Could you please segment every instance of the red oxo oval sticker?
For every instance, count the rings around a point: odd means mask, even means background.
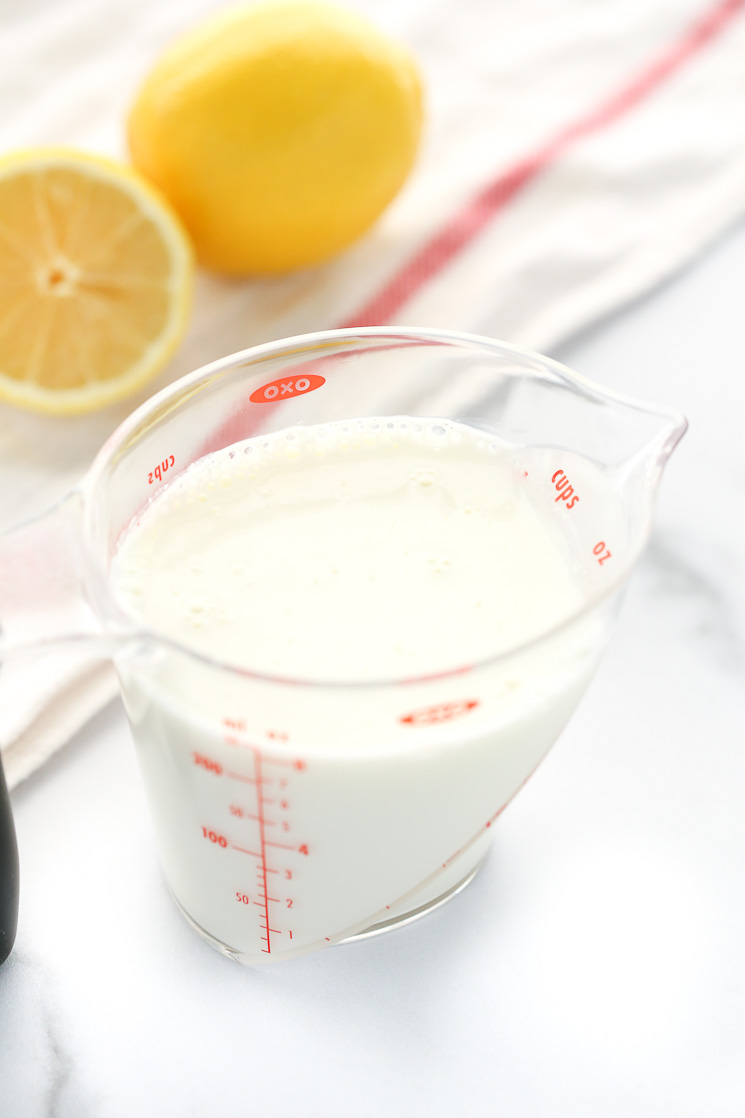
[[[305,374],[300,376],[291,376],[279,379],[264,385],[253,392],[249,398],[252,403],[270,403],[276,400],[305,394],[321,387],[325,382],[325,378],[315,374]]]
[[[427,725],[439,723],[451,720],[467,713],[480,704],[478,699],[463,699],[443,703],[419,709],[401,717],[400,721],[405,724],[418,725]]]

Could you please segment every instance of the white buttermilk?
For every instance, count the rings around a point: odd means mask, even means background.
[[[346,681],[347,686],[282,685],[165,651],[118,665],[167,880],[178,901],[200,928],[249,962],[298,954],[431,902],[471,872],[486,852],[492,820],[539,762],[567,720],[591,672],[598,631],[574,626],[514,657],[426,683],[354,687],[350,681],[407,680],[509,653],[577,612],[584,599],[563,544],[521,483],[524,470],[512,449],[465,424],[396,417],[295,428],[241,443],[200,460],[163,486],[123,539],[110,573],[115,592],[130,613],[147,627],[226,665],[296,680]]]

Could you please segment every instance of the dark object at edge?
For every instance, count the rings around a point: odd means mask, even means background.
[[[12,951],[17,928],[19,893],[19,868],[17,844],[10,803],[1,760],[0,763],[0,966]]]

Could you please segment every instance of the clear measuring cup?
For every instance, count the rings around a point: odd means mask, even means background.
[[[489,339],[433,330],[369,328],[308,335],[263,345],[214,363],[167,387],[131,415],[108,440],[77,489],[47,515],[0,540],[0,655],[11,656],[32,644],[113,656],[134,738],[166,879],[179,908],[202,936],[226,954],[247,964],[280,959],[401,924],[445,901],[473,877],[486,853],[495,819],[532,773],[570,717],[598,662],[627,578],[649,535],[654,495],[665,461],[687,426],[679,414],[616,396],[548,359]],[[563,623],[524,645],[482,662],[452,664],[434,676],[357,683],[278,678],[229,666],[141,626],[112,593],[108,571],[120,537],[157,492],[205,453],[300,424],[377,420],[407,422],[440,418],[470,425],[510,448],[515,476],[569,555],[585,604]]]

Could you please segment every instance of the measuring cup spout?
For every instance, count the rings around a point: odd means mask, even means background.
[[[667,460],[687,430],[688,424],[684,416],[678,412],[628,400],[618,400],[619,418],[626,428],[628,440],[623,457],[610,467],[608,472],[625,507],[630,540],[636,539],[638,547],[643,547],[651,530],[652,518],[657,489]]]
[[[36,654],[70,644],[80,648],[93,657],[110,655],[112,638],[103,632],[85,596],[83,574],[83,557],[80,527],[82,500],[80,492],[74,491],[43,515],[0,536],[0,661],[21,655]]]
[[[645,466],[649,485],[656,488],[667,460],[687,430],[688,422],[682,414],[676,411],[656,408],[644,405],[638,405],[639,410],[644,412],[644,423],[640,425],[643,441],[635,454],[630,455],[627,461],[627,469],[632,470],[637,468],[641,465]]]

